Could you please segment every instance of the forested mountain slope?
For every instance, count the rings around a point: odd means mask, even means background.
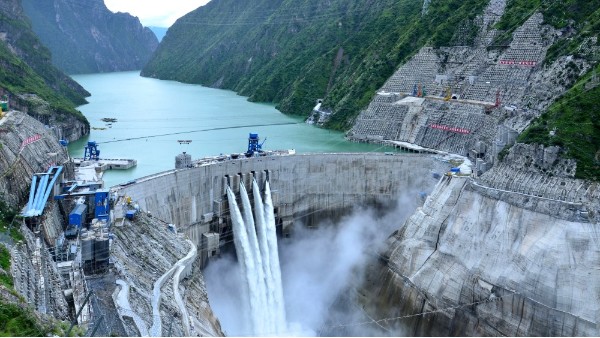
[[[149,28],[143,27],[139,20],[127,13],[111,13],[102,0],[85,1],[65,0],[23,0],[23,6],[27,15],[31,18],[33,29],[42,41],[51,51],[53,64],[69,74],[137,70],[142,68],[158,45],[158,40]]]
[[[89,93],[69,77],[52,65],[50,60],[51,56],[50,51],[44,47],[32,30],[29,21],[23,12],[20,1],[16,0],[0,1],[0,94],[9,96],[11,107],[27,112],[45,124],[58,126],[61,136],[70,139],[76,139],[87,132],[89,128],[88,122],[75,107],[86,102],[85,98]]]
[[[314,106],[317,99],[325,98],[324,105],[336,113],[329,126],[339,129],[348,129],[350,119],[370,101],[374,93],[394,71],[399,64],[426,43],[445,45],[453,42],[464,43],[453,31],[460,24],[467,25],[488,3],[481,0],[467,2],[452,0],[432,2],[423,15],[423,4],[410,0],[373,0],[328,1],[308,0],[303,2],[275,0],[248,1],[215,0],[179,19],[171,28],[151,60],[143,70],[141,75],[231,89],[256,101],[276,102],[282,112],[306,116]]]
[[[553,101],[559,99],[552,110],[561,105],[561,96],[583,77],[592,78],[590,70],[599,58],[600,45],[597,36],[600,28],[599,3],[580,0],[558,1],[538,1],[515,0],[498,2],[501,6],[482,15],[489,1],[459,1],[447,0],[416,2],[407,0],[393,1],[354,0],[325,2],[309,0],[299,4],[293,1],[276,0],[248,1],[214,0],[178,20],[170,29],[154,56],[143,70],[142,75],[235,90],[255,101],[275,102],[284,113],[308,116],[318,99],[324,99],[319,111],[328,113],[324,126],[347,131],[352,127],[358,114],[368,106],[375,94],[393,74],[425,46],[430,46],[440,58],[439,74],[449,76],[464,60],[447,48],[483,48],[488,60],[472,69],[460,70],[466,74],[478,77],[501,61],[494,59],[508,51],[520,53],[519,41],[513,42],[516,30],[540,16],[541,41],[536,42],[543,53],[533,66],[530,83],[524,83],[522,109],[528,110],[523,117],[514,118],[519,132],[526,128],[532,117],[543,113]],[[599,136],[597,128],[589,127],[581,137],[572,134],[573,128],[562,128],[560,142],[546,140],[545,144],[574,144],[565,140],[577,137],[590,146],[572,148],[585,150],[587,162],[594,166],[599,149],[591,141]],[[594,95],[584,94],[592,98],[581,100],[594,106]],[[571,116],[572,109],[567,109],[566,116]],[[482,38],[482,30],[490,33]]]
[[[337,129],[348,130],[355,116],[368,104],[376,90],[393,74],[394,70],[422,47],[428,45],[433,47],[471,45],[477,34],[476,17],[481,14],[488,1],[462,1],[448,0],[417,2],[408,0],[392,1],[353,0],[349,1],[326,1],[308,0],[303,2],[276,0],[249,1],[215,0],[183,17],[174,24],[149,63],[143,70],[142,75],[235,90],[255,101],[276,102],[282,112],[307,116],[317,99],[324,99],[323,109],[334,113],[326,126]],[[553,59],[578,47],[584,38],[598,33],[588,33],[582,37],[579,30],[593,17],[598,5],[591,2],[579,1],[553,1],[549,2],[514,0],[508,1],[506,11],[496,28],[501,32],[496,38],[496,46],[502,46],[510,42],[512,32],[536,12],[543,13],[545,22],[561,30],[563,34],[549,51],[548,58]]]

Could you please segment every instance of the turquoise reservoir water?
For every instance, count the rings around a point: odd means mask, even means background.
[[[263,148],[267,150],[284,149],[295,149],[298,153],[317,152],[350,152],[395,151],[391,148],[375,145],[354,143],[344,140],[343,133],[326,130],[304,124],[302,120],[282,114],[271,105],[250,102],[234,92],[175,82],[140,77],[138,71],[73,76],[73,78],[91,93],[88,104],[79,107],[90,122],[92,129],[90,135],[70,144],[69,153],[75,157],[82,157],[85,144],[89,141],[99,142],[100,158],[132,158],[138,161],[137,167],[123,171],[115,170],[105,172],[104,177],[106,185],[110,186],[158,172],[173,169],[176,155],[185,151],[195,159],[200,157],[246,151],[248,134],[252,132],[258,133],[262,141],[267,138]],[[191,140],[191,144],[180,144],[177,140]],[[116,122],[104,122],[103,118],[115,118]],[[288,125],[268,126],[268,124],[293,123]],[[197,131],[206,129],[229,128],[212,131]],[[254,127],[235,127],[257,125]]]

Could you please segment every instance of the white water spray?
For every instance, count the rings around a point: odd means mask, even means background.
[[[241,214],[233,193],[228,186],[227,192],[233,227],[235,247],[248,296],[246,313],[250,314],[253,331],[255,335],[277,335],[285,332],[286,328],[285,310],[278,255],[274,213],[270,191],[269,182],[266,186],[264,206],[256,180],[253,184],[254,207],[254,218],[252,211],[250,201],[244,185],[240,183],[240,193],[245,216]]]
[[[245,306],[249,309],[251,325],[254,329],[260,327],[260,317],[255,310],[258,306],[257,298],[258,294],[257,287],[255,283],[256,278],[253,275],[256,269],[255,263],[251,252],[245,225],[233,193],[229,187],[227,187],[227,193],[234,235],[234,243],[236,248],[236,252],[242,275],[245,276],[243,287],[244,293],[248,295],[248,299],[244,299]]]
[[[254,212],[255,222],[260,253],[262,253],[263,272],[265,279],[266,303],[268,305],[274,304],[275,300],[273,276],[271,271],[270,256],[266,231],[266,225],[264,217],[264,207],[257,182],[253,179],[253,187],[252,187],[254,199]],[[277,317],[275,320],[269,321],[268,332],[281,332],[281,328],[277,326]]]
[[[263,315],[269,316],[267,305],[267,292],[265,280],[262,255],[259,247],[254,220],[249,197],[245,188],[244,184],[240,182],[240,193],[243,209],[243,219],[245,226],[251,255],[255,263],[255,270],[247,278],[252,278],[252,282],[256,285],[257,295],[256,302],[257,300],[256,308],[262,310]],[[254,326],[255,333],[274,332],[269,330],[271,320],[265,319],[259,321],[258,326]]]
[[[276,311],[277,321],[281,326],[281,330],[286,330],[286,320],[285,307],[281,277],[281,273],[279,259],[274,211],[269,181],[266,181],[265,192],[265,204],[264,208],[268,248],[271,272],[272,271],[274,296]]]

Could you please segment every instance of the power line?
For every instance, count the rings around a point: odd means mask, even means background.
[[[149,135],[122,139],[106,141],[96,142],[98,144],[102,144],[143,139],[160,137],[200,132],[222,130],[237,129],[255,127],[273,126],[284,125],[294,125],[304,123],[302,122],[284,122],[280,123],[260,124],[247,125],[233,126],[221,127],[217,127],[202,129],[187,131],[169,133]]]

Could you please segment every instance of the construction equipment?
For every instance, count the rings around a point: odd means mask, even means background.
[[[88,141],[87,145],[85,146],[84,155],[84,161],[87,160],[96,160],[96,162],[99,158],[100,152],[100,150],[98,150],[97,145],[95,141]]]
[[[259,137],[257,133],[251,133],[249,134],[248,143],[248,149],[245,155],[248,157],[251,157],[263,152],[262,147],[267,138],[261,143],[259,143]]]
[[[452,96],[451,88],[449,85],[446,89],[446,94],[444,98],[444,101],[448,101],[450,100]]]

